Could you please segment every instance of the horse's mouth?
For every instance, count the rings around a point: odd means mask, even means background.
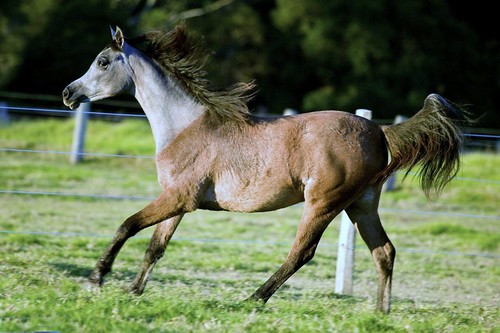
[[[79,107],[82,102],[86,102],[90,100],[89,99],[87,96],[83,95],[76,99],[72,100],[63,99],[63,103],[67,106],[72,110],[74,110]]]
[[[67,106],[72,110],[74,110],[79,107],[81,103],[79,101],[75,101],[73,102],[68,105]]]

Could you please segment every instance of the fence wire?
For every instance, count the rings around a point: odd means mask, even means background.
[[[172,241],[203,243],[228,244],[245,245],[249,244],[254,245],[284,246],[288,247],[292,246],[292,242],[268,241],[237,239],[198,238],[186,237],[179,237],[173,236],[171,240]],[[18,235],[45,236],[65,238],[73,237],[94,238],[103,238],[110,239],[115,235],[109,234],[85,233],[63,232],[22,231],[0,230],[0,234],[11,235]],[[423,249],[405,248],[398,248],[398,252],[403,252],[436,255],[457,256],[478,257],[500,259],[500,255],[489,253],[467,253],[455,251],[439,251]],[[338,248],[338,243],[328,243],[320,242],[317,247],[325,247]],[[150,237],[148,236],[135,235],[133,239],[150,239]],[[352,249],[365,249],[366,245],[355,245]]]
[[[0,189],[0,194],[11,195],[49,196],[62,197],[77,197],[93,198],[115,200],[137,200],[152,201],[154,197],[119,195],[70,193],[51,191],[36,191]],[[462,218],[483,219],[500,220],[500,216],[468,214],[464,213],[442,212],[415,210],[408,210],[384,208],[380,208],[380,212],[399,214],[412,214],[433,215],[450,216]],[[59,237],[110,237],[113,235],[106,235],[83,233],[70,233],[27,231],[22,231],[0,230],[0,234],[41,235]],[[214,239],[176,238],[174,236],[173,240],[182,241],[248,244],[291,245],[287,242],[269,242],[242,240]],[[55,109],[8,106],[2,106],[3,109],[16,111],[20,113],[59,114],[74,116],[75,111]],[[488,253],[464,253],[453,251],[434,251],[418,249],[397,249],[401,251],[426,254],[454,255],[483,257],[494,258],[498,259],[500,256]],[[38,154],[70,155],[75,153],[64,151],[10,148],[8,147],[0,147],[1,152],[17,153]],[[154,159],[154,156],[142,155],[112,154],[89,152],[76,153],[83,156],[106,158],[124,158],[147,159]],[[147,118],[142,114],[112,113],[90,111],[85,113],[92,117]],[[470,139],[478,138],[485,139],[500,140],[500,135],[466,133],[464,136]],[[472,178],[456,177],[455,180],[477,182],[495,184],[500,184],[500,180],[480,179]],[[320,244],[320,246],[326,246],[337,247],[339,244]],[[356,248],[365,246],[355,246]]]

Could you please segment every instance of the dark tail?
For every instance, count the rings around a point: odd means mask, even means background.
[[[400,169],[406,169],[406,176],[414,167],[419,166],[417,173],[422,189],[429,200],[433,191],[438,196],[446,184],[455,177],[460,167],[460,154],[463,138],[461,127],[470,123],[467,113],[454,104],[437,94],[431,94],[426,98],[423,108],[409,120],[402,123],[388,126],[382,126],[391,156],[389,164],[376,178],[376,182],[384,182],[391,174]]]

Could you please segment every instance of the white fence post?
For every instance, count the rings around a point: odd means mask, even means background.
[[[392,174],[386,181],[383,186],[382,189],[383,192],[386,192],[393,191],[395,186],[396,180],[396,174]],[[402,115],[398,115],[395,117],[394,124],[398,124],[403,122],[407,120],[409,118],[407,117]]]
[[[283,115],[286,116],[290,116],[297,115],[299,113],[296,109],[290,108],[285,108],[283,112]]]
[[[88,116],[88,112],[90,111],[90,103],[81,103],[77,109],[75,113],[75,127],[74,129],[72,147],[70,157],[70,161],[72,164],[76,164],[82,160],[83,156],[82,154],[84,150],[85,138],[86,128]]]
[[[341,215],[341,222],[339,235],[337,265],[336,269],[335,292],[339,294],[352,294],[353,286],[354,254],[354,248],[356,231],[346,212],[344,210]],[[356,110],[356,115],[366,118],[371,120],[372,116],[371,110],[361,109]]]

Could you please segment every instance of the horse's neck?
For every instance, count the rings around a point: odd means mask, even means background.
[[[198,103],[181,88],[176,82],[162,74],[157,66],[140,56],[129,57],[130,62],[135,74],[135,97],[143,109],[150,123],[155,141],[157,153],[170,144],[174,138],[194,121],[204,114],[205,107]]]

